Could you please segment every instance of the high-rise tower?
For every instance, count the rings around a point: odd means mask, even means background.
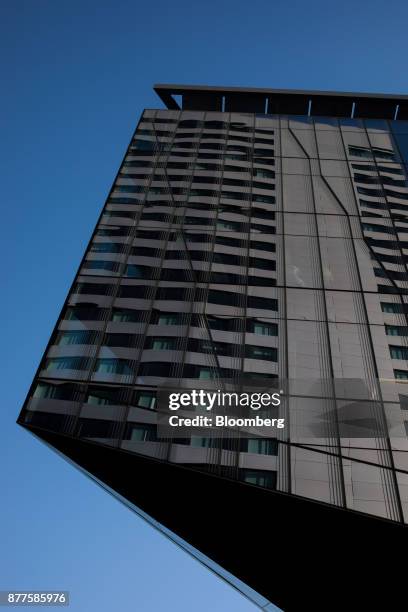
[[[408,404],[408,270],[408,179],[408,96],[206,87],[158,85],[155,89],[168,109],[143,111],[33,383],[18,422],[57,449],[203,561],[212,566],[261,605],[272,601],[287,611],[312,602],[315,611],[349,603],[348,584],[340,584],[343,569],[357,579],[363,563],[376,584],[376,592],[357,583],[356,600],[373,606],[386,596],[387,579],[396,584],[403,567],[389,566],[385,551],[406,545],[408,508],[408,450],[404,414]],[[289,380],[285,410],[288,426],[284,436],[228,438],[197,435],[171,439],[158,436],[156,422],[156,389],[162,385],[198,387],[212,381],[269,381]],[[301,435],[296,419],[314,414],[314,435]],[[332,605],[319,599],[319,580],[336,592]]]

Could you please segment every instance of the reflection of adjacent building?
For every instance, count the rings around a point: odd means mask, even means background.
[[[408,378],[406,208],[408,201],[405,152],[408,135],[405,100],[292,92],[249,93],[245,90],[220,94],[216,88],[183,91],[183,109],[178,109],[168,87],[157,89],[168,106],[168,110],[145,110],[131,141],[31,389],[19,422],[60,448],[68,438],[89,449],[115,449],[115,455],[162,462],[158,465],[190,467],[198,480],[201,472],[244,484],[243,495],[275,495],[275,491],[402,523],[408,519],[408,461],[404,425],[405,383]],[[220,379],[262,381],[279,378],[293,380],[288,415],[293,420],[290,444],[284,438],[214,439],[203,437],[169,441],[158,438],[155,423],[156,387],[167,382],[196,386]],[[383,428],[376,437],[344,437],[337,416],[353,412],[356,400],[364,400],[382,425],[397,415],[397,426],[390,432]],[[296,416],[317,408],[327,412],[325,435],[313,440],[296,435]],[[334,380],[360,379],[370,396],[354,397],[350,385],[339,386]],[[86,469],[126,497],[115,482]],[[264,592],[244,571],[241,577],[260,592]],[[71,457],[84,468],[86,461],[71,450]],[[128,499],[144,510],[142,502],[128,492]],[[399,116],[393,120],[397,101]]]

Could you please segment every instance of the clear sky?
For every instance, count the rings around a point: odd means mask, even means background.
[[[14,423],[142,108],[161,106],[151,87],[155,82],[407,93],[408,3],[404,0],[317,1],[267,0],[148,1],[98,0],[3,0],[0,21],[1,93],[2,247],[3,296],[1,302],[3,395],[1,421],[0,589],[70,589],[73,612],[109,611],[250,612],[256,608],[241,596]],[[262,559],[273,567],[278,554]]]

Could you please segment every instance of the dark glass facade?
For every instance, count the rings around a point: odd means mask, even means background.
[[[152,461],[157,466],[183,466],[198,478],[210,477],[266,494],[323,502],[328,508],[355,511],[404,525],[408,516],[408,445],[404,429],[408,378],[408,202],[406,101],[389,97],[241,90],[222,91],[217,88],[182,88],[183,107],[178,109],[170,88],[157,88],[168,110],[145,110],[136,129],[19,418],[19,422],[58,447],[57,439],[76,441],[91,454],[96,446]],[[321,395],[304,390],[293,394],[290,409],[312,411],[317,402],[327,407],[331,415],[327,434],[312,442],[295,437],[233,441],[193,436],[189,439],[162,440],[156,435],[156,387],[170,381],[173,385],[222,379],[254,381],[258,379],[329,380]],[[353,405],[349,396],[338,392],[333,380],[362,380],[381,415],[399,414],[402,433],[344,439],[335,428],[336,411]],[[188,542],[187,535],[150,511],[129,494],[130,501]],[[234,568],[193,540],[192,545],[229,571]],[[268,598],[273,595],[243,573],[232,572]],[[106,479],[107,486],[124,494]]]

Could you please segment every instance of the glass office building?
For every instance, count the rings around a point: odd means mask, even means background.
[[[405,543],[408,514],[408,412],[408,317],[408,96],[160,85],[154,88],[167,108],[144,110],[129,145],[33,383],[18,421],[59,451],[267,610],[271,600],[287,611],[308,600],[307,586],[317,571],[327,584],[341,568],[345,532],[359,540],[346,564],[357,572],[363,562],[374,576],[386,576],[386,563],[378,561],[380,547]],[[291,381],[285,411],[289,425],[285,436],[228,438],[193,435],[187,438],[162,439],[157,433],[156,390],[164,384],[196,387],[218,381]],[[313,438],[300,434],[295,419],[316,412],[322,425]],[[361,602],[377,601],[382,594],[363,592]],[[317,549],[320,561],[309,563],[311,549]],[[265,568],[265,548],[272,553]]]

